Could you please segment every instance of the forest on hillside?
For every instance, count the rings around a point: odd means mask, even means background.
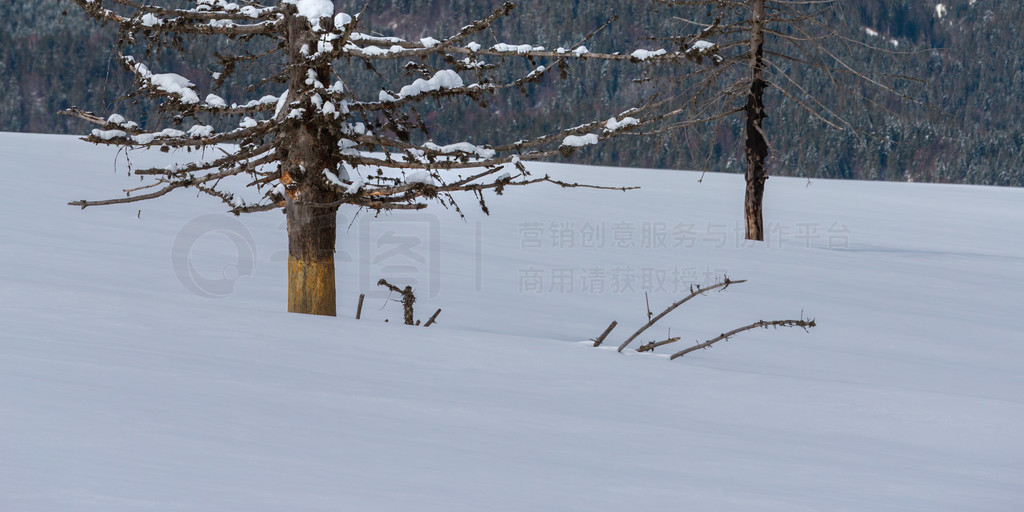
[[[1019,0],[946,0],[939,9],[936,2],[915,0],[844,0],[828,12],[826,23],[854,43],[829,48],[867,73],[913,77],[897,82],[915,101],[908,101],[859,85],[882,108],[869,108],[822,73],[797,66],[787,70],[819,101],[842,115],[858,132],[829,129],[786,96],[769,91],[766,97],[768,134],[773,151],[771,174],[808,177],[1024,186],[1024,37],[1024,11]],[[61,0],[0,3],[0,131],[83,133],[88,127],[56,112],[74,105],[105,115],[116,112],[146,119],[148,107],[120,98],[132,81],[110,52],[117,33],[85,19],[71,3]],[[527,137],[610,113],[656,91],[671,93],[676,75],[685,72],[671,65],[649,70],[653,80],[636,85],[637,65],[630,63],[582,62],[571,64],[566,77],[491,98],[485,111],[464,108],[458,103],[440,103],[421,113],[428,126],[445,126],[445,133],[478,143]],[[666,43],[644,37],[681,35],[694,30],[678,20],[679,9],[653,8],[649,1],[580,0],[520,0],[512,16],[498,23],[483,44],[532,42],[551,48],[573,45],[617,14],[618,19],[585,44],[595,50],[609,51],[664,47]],[[742,119],[734,116],[723,122],[649,136],[628,136],[573,155],[575,162],[606,165],[742,172]],[[367,5],[364,26],[384,35],[400,34],[407,38],[450,34],[501,4],[500,0],[381,0]],[[243,43],[224,41],[197,45],[188,62],[163,61],[160,69],[185,75],[202,89],[210,86],[215,53]],[[348,84],[356,90],[380,89],[381,77],[399,87],[410,79],[400,62],[387,69],[366,69],[365,82]],[[268,71],[242,68],[221,92],[225,98],[250,96],[239,86]],[[339,11],[359,12],[365,3],[336,0]]]

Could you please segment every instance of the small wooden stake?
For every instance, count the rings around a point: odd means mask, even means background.
[[[361,315],[361,312],[363,305],[365,297],[365,294],[360,294],[360,295],[357,308],[356,319],[360,319]]]
[[[424,325],[424,327],[428,327],[435,322],[436,318],[437,318],[441,311],[440,307],[428,320]]]
[[[613,321],[606,329],[594,342],[594,347],[599,347],[607,336],[617,325],[617,321]]]

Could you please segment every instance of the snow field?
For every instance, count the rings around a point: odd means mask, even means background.
[[[59,136],[0,134],[0,171],[10,178],[29,171],[42,188],[20,188],[4,204],[0,260],[0,510],[229,510],[671,510],[1017,510],[1024,497],[1024,446],[1018,432],[1024,418],[1024,358],[1018,318],[1024,272],[1023,190],[977,187],[771,179],[767,191],[768,243],[755,245],[738,240],[743,178],[685,172],[527,164],[534,173],[602,185],[641,185],[629,193],[536,186],[488,196],[489,217],[464,198],[465,219],[435,205],[420,214],[368,215],[342,211],[338,250],[339,318],[305,317],[284,313],[286,237],[279,212],[233,218],[187,191],[143,204],[81,210],[64,205],[69,200],[115,197],[118,190],[135,184],[113,152]],[[618,355],[611,349],[645,321],[644,290],[655,313],[683,295],[682,287],[724,274],[750,282],[688,302],[634,343],[682,335],[682,346],[759,319],[815,317],[820,325],[808,335],[798,330],[754,331],[669,363],[666,353]],[[419,319],[442,307],[439,324],[428,329],[400,325],[401,310],[373,285],[379,277],[415,283]],[[182,253],[218,299],[196,295],[180,279]],[[131,154],[133,165],[171,164],[173,155]],[[599,350],[587,343],[615,319],[620,325]],[[359,292],[368,293],[362,321],[353,318]]]

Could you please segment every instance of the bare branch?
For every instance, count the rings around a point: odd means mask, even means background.
[[[620,345],[616,351],[622,352],[632,341],[646,330],[673,310],[692,299],[709,291],[720,288],[723,290],[733,284],[737,284],[746,282],[746,280],[733,281],[725,277],[723,280],[713,285],[702,287],[698,286],[691,289],[691,294],[681,300],[674,303],[643,326]]]
[[[658,342],[652,342],[643,345],[636,349],[638,353],[639,352],[652,352],[659,347],[677,342],[682,338],[680,337],[674,337]]]
[[[719,341],[726,340],[735,335],[742,332],[758,328],[781,327],[802,327],[805,331],[816,326],[815,320],[804,320],[794,320],[758,321],[746,326],[735,329],[711,339],[675,353],[671,355],[670,359],[673,360],[694,351],[708,348]]]

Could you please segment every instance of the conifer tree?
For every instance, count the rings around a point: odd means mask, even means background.
[[[648,102],[609,117],[531,139],[486,146],[444,139],[444,130],[430,129],[415,110],[418,103],[470,98],[481,102],[497,91],[522,88],[567,65],[568,59],[642,60],[623,53],[589,53],[581,41],[551,51],[531,44],[499,43],[485,46],[474,40],[498,19],[509,15],[515,6],[509,2],[447,37],[407,39],[377,36],[360,25],[361,14],[336,13],[332,0],[282,0],[271,6],[221,0],[177,2],[191,7],[162,6],[134,0],[73,0],[87,15],[118,27],[120,61],[136,79],[132,99],[152,102],[171,126],[145,126],[115,113],[101,116],[73,107],[65,113],[101,125],[85,138],[90,142],[125,148],[156,147],[165,151],[216,148],[219,156],[165,168],[133,169],[133,173],[151,181],[117,199],[72,202],[81,208],[154,199],[178,189],[194,189],[222,200],[235,215],[285,208],[288,230],[288,311],[332,316],[336,313],[334,266],[337,210],[343,203],[373,210],[419,210],[433,200],[458,208],[452,193],[469,191],[483,201],[485,190],[500,193],[508,187],[548,182],[568,187],[581,185],[530,174],[521,162],[566,154],[624,132],[639,130],[668,118],[661,102]],[[215,85],[222,84],[239,63],[269,60],[279,72],[262,79],[278,92],[258,98],[230,101],[213,93],[203,95],[190,79],[177,74],[156,72],[154,63],[127,53],[133,49],[152,56],[162,51],[186,52],[186,38],[262,41],[269,51],[220,54],[221,69],[214,74]],[[375,97],[361,97],[345,83],[355,73],[371,73],[376,62],[406,60],[405,67],[415,78],[395,91],[384,86]],[[512,58],[531,62],[531,71],[514,80],[500,81],[495,71]],[[253,204],[237,197],[239,183],[260,189],[262,198]],[[660,59],[688,59],[693,55],[675,54]]]

